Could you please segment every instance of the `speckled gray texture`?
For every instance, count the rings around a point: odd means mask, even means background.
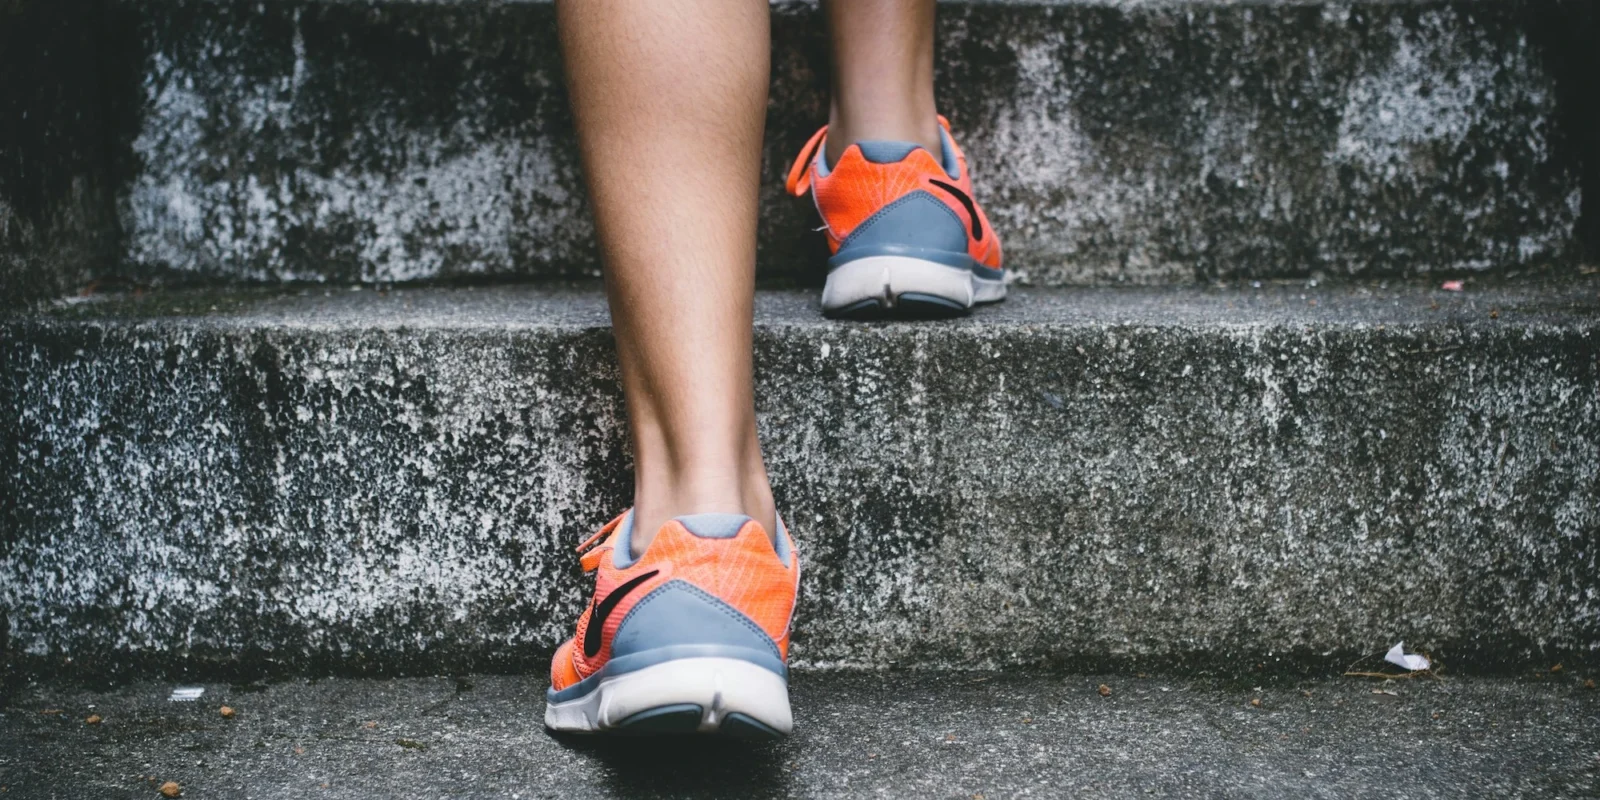
[[[0,0],[0,307],[24,304],[77,288],[92,276],[109,272],[116,261],[116,223],[108,147],[101,112],[95,25],[85,23],[98,4],[84,0]]]
[[[1577,251],[1584,139],[1575,39],[1551,35],[1551,2],[1339,3],[946,4],[940,12],[939,100],[974,164],[978,190],[1016,268],[1035,284],[1160,283],[1211,277],[1571,269]],[[549,5],[541,3],[160,2],[117,2],[113,69],[139,79],[114,94],[127,274],[139,280],[372,281],[593,274],[596,266]],[[782,172],[826,112],[826,39],[814,7],[780,4],[774,18],[774,81],[765,154],[761,270],[768,282],[818,283],[824,253],[809,204],[782,193]]]
[[[1549,663],[1518,678],[1388,682],[1335,678],[1276,680],[1247,674],[1232,682],[1172,676],[953,673],[799,674],[793,682],[796,733],[783,743],[743,745],[717,741],[556,738],[541,730],[542,675],[302,682],[262,685],[209,684],[199,703],[168,703],[171,685],[144,681],[97,693],[58,684],[17,686],[0,711],[0,783],[12,798],[152,798],[161,781],[177,781],[189,798],[437,798],[670,798],[1196,798],[1591,798],[1600,793],[1600,692],[1582,688],[1582,674],[1548,674]],[[230,721],[217,713],[224,703],[237,711]],[[1095,692],[1102,682],[1114,690],[1108,698]]]
[[[984,666],[1035,662],[1321,665],[1405,640],[1456,665],[1491,669],[1525,657],[1592,658],[1600,643],[1600,279],[1447,292],[1404,286],[1032,291],[952,324],[832,324],[819,319],[812,293],[762,293],[757,338],[760,422],[777,494],[806,560],[793,657],[802,665]],[[59,664],[96,672],[144,665],[251,673],[314,670],[401,672],[533,665],[567,633],[588,592],[570,548],[625,504],[629,464],[604,303],[596,290],[478,289],[160,296],[81,303],[0,323],[0,443],[5,445],[0,603],[9,618],[11,657],[31,670]]]

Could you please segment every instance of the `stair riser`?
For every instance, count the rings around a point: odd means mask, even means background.
[[[758,338],[760,420],[777,494],[806,559],[794,657],[803,665],[979,666],[1052,660],[1088,664],[1337,662],[1404,640],[1468,669],[1586,657],[1600,641],[1600,398],[1600,329],[1580,327],[1170,326],[1081,324],[1016,327],[761,327]],[[137,325],[14,321],[0,333],[7,530],[0,584],[13,657],[31,669],[182,666],[203,671],[532,669],[569,630],[588,592],[570,547],[626,503],[627,455],[609,333],[601,328],[344,329],[177,321]]]
[[[1162,282],[1312,273],[1385,275],[1489,269],[1569,269],[1577,251],[1583,135],[1562,108],[1582,102],[1550,30],[1548,4],[1464,3],[1382,5],[944,6],[940,12],[939,98],[975,166],[979,191],[1016,267],[1035,283]],[[246,281],[399,281],[468,276],[516,277],[591,275],[597,269],[549,5],[163,1],[119,4],[104,60],[114,107],[126,255],[136,276]],[[778,9],[762,201],[762,274],[770,280],[818,283],[823,252],[809,205],[783,195],[781,175],[809,133],[826,118],[826,41],[818,12],[804,6]]]

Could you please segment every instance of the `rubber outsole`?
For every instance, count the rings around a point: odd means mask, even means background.
[[[1006,280],[980,277],[970,269],[907,255],[881,255],[861,258],[836,266],[829,272],[822,299],[824,316],[841,319],[938,319],[966,315],[973,306],[1003,300],[1006,293]]]
[[[589,734],[666,735],[695,733],[747,738],[770,738],[786,735],[793,727],[785,677],[755,663],[731,657],[696,657],[671,660],[600,680],[593,690],[577,697],[548,692],[544,724],[553,731]]]
[[[836,319],[865,320],[900,319],[946,319],[964,316],[970,313],[970,308],[945,298],[919,293],[910,292],[895,296],[892,303],[878,298],[866,299],[840,309],[825,310],[825,316]]]
[[[744,740],[772,740],[784,738],[785,734],[745,714],[733,712],[725,716],[714,730],[708,731],[701,728],[705,713],[702,707],[691,704],[675,704],[637,713],[619,723],[612,732],[620,735],[637,736],[685,736],[712,735]]]

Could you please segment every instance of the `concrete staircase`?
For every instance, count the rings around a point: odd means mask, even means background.
[[[1593,6],[1566,2],[1175,2],[948,3],[941,11],[939,90],[1023,285],[1007,303],[952,324],[834,324],[817,315],[818,247],[805,204],[781,196],[779,172],[824,114],[824,38],[813,6],[776,6],[758,328],[759,414],[780,500],[808,559],[794,655],[801,666],[978,668],[1049,664],[1085,669],[1325,671],[1403,640],[1466,672],[1592,663],[1600,640],[1600,278],[1594,276],[1600,131],[1586,83],[1596,71]],[[9,665],[24,674],[236,676],[538,670],[584,600],[572,545],[626,502],[629,454],[547,2],[0,0],[1,84],[0,172],[0,498],[0,596]]]

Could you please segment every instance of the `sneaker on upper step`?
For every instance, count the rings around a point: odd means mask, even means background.
[[[831,255],[822,301],[823,313],[836,317],[922,317],[962,315],[975,305],[1004,299],[1007,282],[999,239],[973,197],[965,157],[950,136],[948,121],[940,116],[941,153],[935,154],[916,143],[884,140],[857,141],[849,145],[833,165],[826,160],[826,125],[813,135],[788,173],[786,187],[795,197],[810,192],[826,229]]]

